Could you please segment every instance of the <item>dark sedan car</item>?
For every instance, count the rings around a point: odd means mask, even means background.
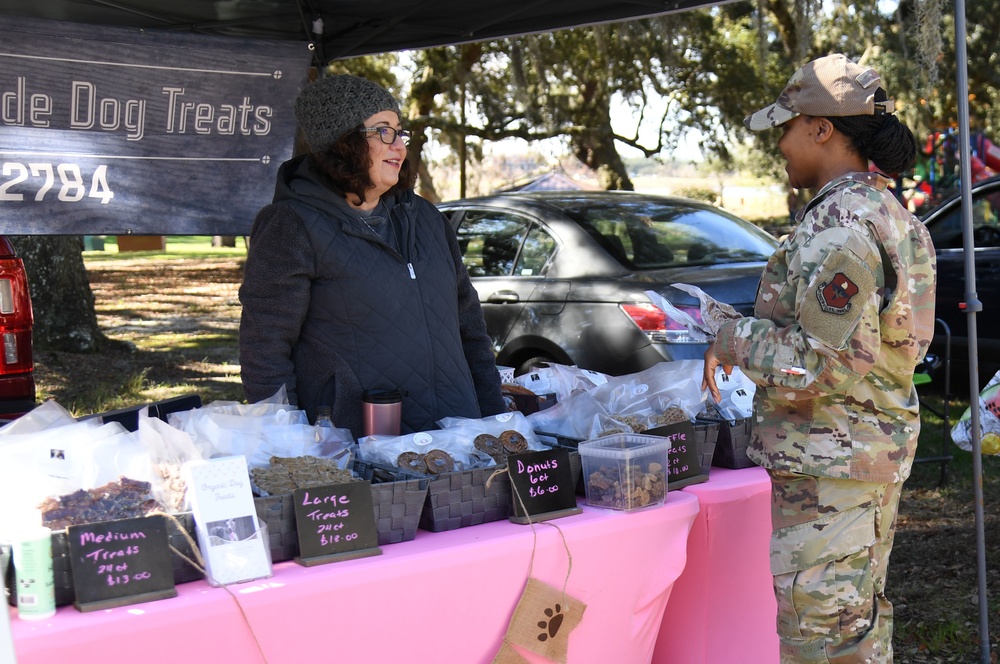
[[[700,359],[707,345],[691,339],[686,330],[653,305],[644,291],[654,290],[680,309],[696,313],[698,301],[669,284],[689,283],[744,313],[750,313],[764,263],[778,244],[773,237],[751,224],[712,206],[686,199],[621,192],[548,191],[511,193],[439,204],[456,228],[465,264],[478,291],[499,364],[514,367],[519,374],[546,360],[615,375],[638,372],[664,360]]]
[[[951,332],[952,384],[962,395],[969,391],[963,382],[968,368],[968,315],[961,306],[966,300],[965,262],[960,193],[947,199],[928,213],[923,219],[930,233],[936,250],[938,275],[937,286],[936,316],[947,324]],[[976,314],[980,383],[984,384],[1000,367],[1000,320],[995,303],[996,294],[1000,291],[1000,176],[973,184],[973,230],[976,289],[984,310]],[[945,356],[946,336],[939,325],[932,349],[941,357]]]

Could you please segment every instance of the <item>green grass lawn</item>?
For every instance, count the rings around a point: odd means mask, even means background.
[[[103,241],[103,249],[85,249],[83,256],[85,260],[106,260],[148,258],[193,258],[204,256],[224,257],[245,255],[247,251],[246,240],[242,237],[236,237],[235,247],[224,247],[212,246],[212,236],[166,236],[166,251],[119,251],[117,236],[98,236],[96,240],[91,242],[99,246]]]

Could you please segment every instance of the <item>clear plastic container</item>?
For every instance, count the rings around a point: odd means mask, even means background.
[[[661,504],[665,501],[667,490],[667,469],[670,440],[662,437],[639,434],[616,434],[580,443],[579,448],[588,504],[597,507],[626,511],[635,510]]]

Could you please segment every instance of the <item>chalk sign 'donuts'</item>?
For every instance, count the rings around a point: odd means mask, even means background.
[[[508,456],[508,469],[512,490],[513,515],[509,518],[512,522],[524,524],[534,521],[546,520],[580,513],[581,509],[576,504],[575,484],[570,468],[569,452],[565,449],[551,449]]]

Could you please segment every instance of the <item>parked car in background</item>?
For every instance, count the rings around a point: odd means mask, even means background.
[[[33,367],[32,340],[33,317],[26,273],[22,260],[17,256],[12,245],[6,237],[0,236],[0,349],[2,353],[0,360],[0,419],[10,419],[23,414],[34,408],[36,395]]]
[[[951,333],[951,350],[952,385],[956,394],[968,394],[967,376],[969,357],[968,332],[968,315],[963,308],[966,298],[965,261],[961,192],[947,199],[922,217],[929,231],[937,254],[937,286],[936,317],[945,322]],[[1000,176],[975,183],[972,188],[974,257],[977,293],[984,309],[976,314],[977,345],[981,388],[1000,367],[1000,315],[995,305],[996,294],[1000,291]],[[946,334],[939,324],[931,350],[943,359],[946,355]]]
[[[547,191],[510,193],[443,203],[438,207],[449,216],[457,232],[465,264],[482,303],[487,326],[497,353],[497,362],[523,373],[543,362],[555,362],[615,375],[638,372],[662,361],[702,358],[707,345],[693,340],[684,327],[671,320],[644,293],[654,290],[680,309],[700,317],[697,299],[669,286],[674,283],[692,284],[742,313],[751,313],[760,274],[777,241],[765,231],[716,207],[688,199],[623,192]]]

